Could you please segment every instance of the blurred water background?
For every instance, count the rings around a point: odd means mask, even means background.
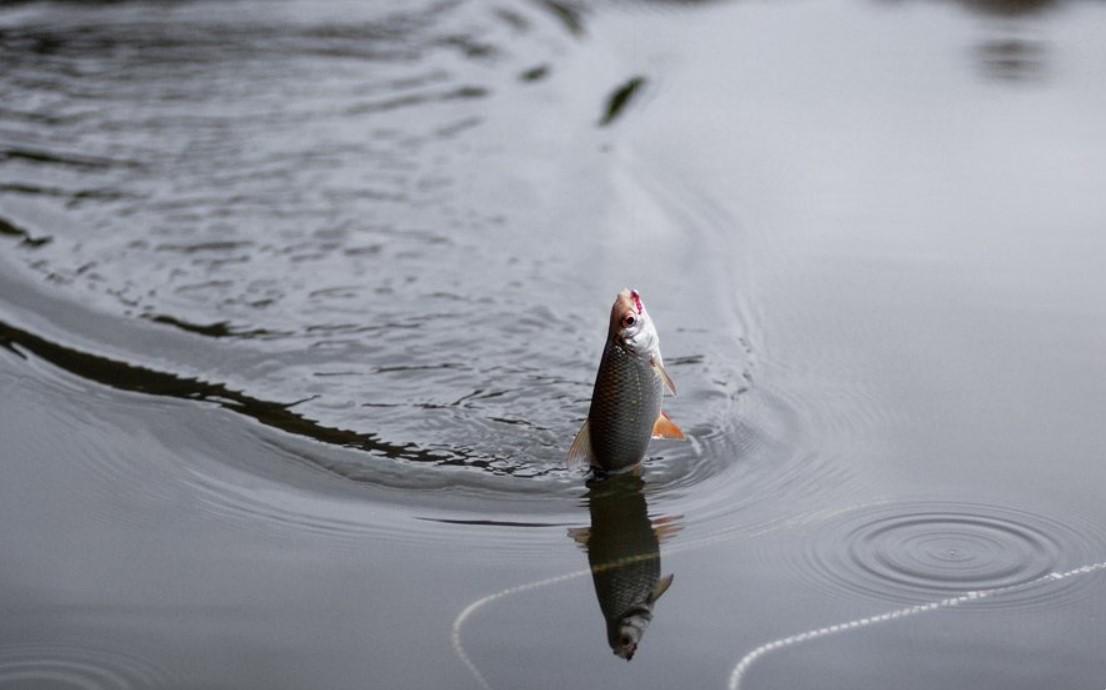
[[[1100,630],[1106,618],[1106,574],[1074,570],[1106,561],[1106,424],[1106,195],[1106,4],[1095,0],[826,0],[822,2],[501,0],[495,1],[20,2],[0,4],[0,644],[1,688],[671,688],[1106,688]],[[604,503],[562,459],[586,411],[612,298],[625,285],[642,290],[681,394],[665,404],[691,441],[654,443],[633,497]],[[631,664],[612,656],[583,528],[628,536],[650,565],[626,576],[675,575]],[[969,593],[986,597],[769,649],[734,675],[742,657],[773,639]]]

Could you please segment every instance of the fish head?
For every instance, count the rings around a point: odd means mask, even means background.
[[[631,289],[624,289],[618,293],[611,310],[609,338],[629,351],[643,357],[652,355],[659,345],[659,340],[654,324],[646,309],[639,293]]]
[[[632,659],[637,649],[645,630],[651,619],[651,614],[646,610],[642,609],[624,616],[620,621],[609,641],[611,647],[614,654],[628,661]]]

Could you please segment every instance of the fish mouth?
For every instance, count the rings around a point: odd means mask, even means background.
[[[608,337],[613,338],[617,337],[624,345],[628,336],[632,335],[636,337],[642,330],[650,327],[648,323],[648,316],[639,292],[625,287],[618,294],[614,303],[611,308]]]
[[[638,314],[644,313],[644,306],[639,292],[635,289],[630,289],[629,291],[630,297]]]
[[[618,656],[624,659],[628,662],[632,660],[637,648],[637,644],[635,643],[630,646],[624,649],[616,650],[615,653]]]

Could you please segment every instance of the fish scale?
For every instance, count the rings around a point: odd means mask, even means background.
[[[608,341],[603,354],[596,379],[588,418],[592,454],[608,470],[617,470],[632,466],[641,461],[647,448],[654,422],[660,414],[663,395],[663,381],[648,361],[636,356],[616,343]]]
[[[618,295],[612,306],[608,334],[596,377],[588,416],[569,449],[567,460],[569,464],[585,460],[600,471],[618,472],[637,466],[644,457],[651,438],[685,439],[682,430],[660,411],[665,388],[675,394],[675,384],[664,368],[655,327],[638,293],[625,288]]]

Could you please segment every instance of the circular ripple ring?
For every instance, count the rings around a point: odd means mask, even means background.
[[[820,585],[890,601],[913,603],[964,592],[1019,586],[1086,560],[1106,547],[1093,532],[1024,511],[987,505],[934,502],[909,502],[863,507],[827,524],[817,535],[805,555],[803,570]],[[1013,606],[1034,603],[1039,599],[1070,596],[1082,583],[1073,580],[1068,586],[1007,597],[988,605]]]

